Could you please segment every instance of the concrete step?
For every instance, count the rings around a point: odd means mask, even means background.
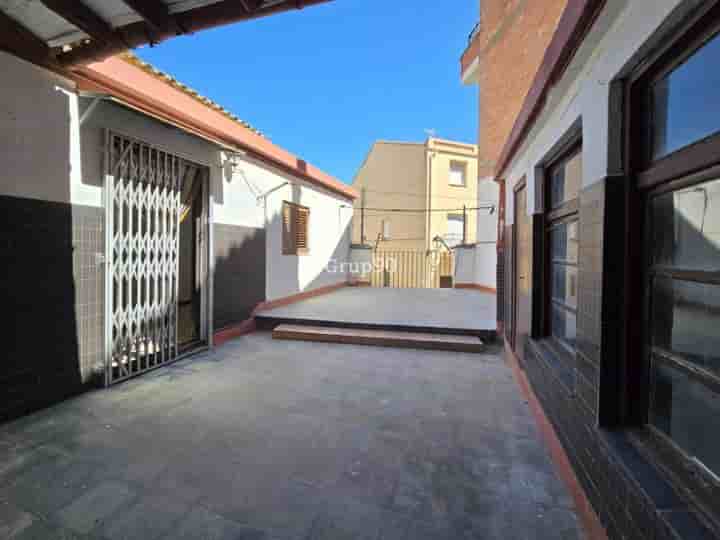
[[[432,333],[425,333],[398,331],[391,331],[372,329],[340,328],[306,325],[281,324],[274,329],[272,333],[273,339],[306,341],[391,347],[436,350],[456,352],[481,352],[485,349],[483,343],[478,337]]]

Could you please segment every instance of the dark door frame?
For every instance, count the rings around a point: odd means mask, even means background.
[[[512,274],[513,278],[512,283],[512,317],[511,346],[512,350],[516,352],[518,329],[517,321],[518,323],[519,289],[518,242],[518,205],[517,203],[519,191],[525,190],[525,201],[527,206],[527,184],[526,179],[524,176],[513,188],[513,225],[512,234],[513,238],[512,243]]]

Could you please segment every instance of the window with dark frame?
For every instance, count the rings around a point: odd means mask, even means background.
[[[306,207],[292,202],[284,201],[282,208],[282,253],[285,255],[302,255],[309,253],[309,244],[308,231],[310,210]]]
[[[705,19],[682,38],[632,85],[632,102],[640,112],[634,116],[633,132],[640,134],[639,151],[633,155],[633,163],[645,209],[642,311],[643,347],[648,383],[645,420],[651,436],[673,463],[682,463],[676,470],[693,470],[692,474],[679,476],[695,484],[689,488],[716,510],[720,485],[720,393],[720,166],[720,98],[720,72],[709,67],[720,62],[720,12],[715,10],[714,20]],[[703,481],[688,480],[699,476]]]
[[[547,273],[548,277],[546,311],[546,334],[567,350],[573,352],[575,348],[577,321],[578,243],[578,198],[582,182],[582,146],[578,141],[546,169],[546,205],[545,222],[547,253]]]

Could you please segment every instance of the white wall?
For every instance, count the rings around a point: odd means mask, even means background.
[[[76,182],[76,202],[92,206],[102,207],[102,188],[104,180],[104,159],[105,129],[110,129],[117,133],[135,138],[209,168],[211,187],[221,183],[222,174],[220,152],[216,145],[146,115],[109,101],[101,101],[88,116],[81,129],[80,143],[82,148],[82,158],[78,173],[81,182]],[[81,115],[91,103],[91,98],[79,98],[79,111]]]
[[[324,271],[330,259],[335,258],[340,262],[349,261],[350,225],[352,218],[352,201],[293,177],[263,162],[244,156],[231,175],[223,165],[225,156],[217,145],[118,104],[107,101],[99,102],[81,128],[79,119],[92,102],[92,98],[78,97],[72,82],[0,51],[0,68],[4,74],[0,90],[0,194],[103,208],[103,197],[105,128],[133,137],[209,167],[213,203],[211,211],[214,223],[260,228],[267,226],[267,299],[273,299],[309,289],[345,281],[347,276]],[[281,248],[280,210],[283,200],[290,200],[310,207],[310,253],[305,256],[282,256]],[[265,201],[258,204],[256,196],[286,182],[292,183],[269,195]]]
[[[499,187],[498,183],[494,181],[492,177],[485,177],[478,180],[478,206],[495,205],[495,211],[491,213],[489,210],[481,210],[477,211],[477,243],[497,242],[497,231],[498,221]]]
[[[43,69],[0,51],[0,72],[2,76],[0,87],[0,179],[0,194],[4,195],[66,203],[71,202],[71,173],[78,171],[77,136],[77,100],[73,93],[74,87],[73,83]],[[72,176],[77,181],[77,174]]]
[[[497,256],[496,245],[493,241],[486,243],[481,243],[471,247],[459,248],[455,250],[455,274],[454,279],[456,284],[474,284],[483,286],[492,289],[496,289],[497,283]]]
[[[497,282],[497,236],[499,192],[499,185],[490,178],[481,178],[478,182],[478,206],[495,205],[495,211],[491,213],[489,209],[477,210],[477,242],[473,248],[462,248],[455,250],[456,260],[455,282],[463,284],[477,284],[496,290]]]
[[[248,156],[240,156],[233,167],[226,167],[221,189],[216,189],[214,213],[215,222],[248,227],[266,227],[266,299],[273,300],[308,290],[347,281],[347,272],[339,273],[332,272],[327,269],[329,261],[335,260],[339,263],[350,261],[350,239],[353,210],[351,201],[333,193]],[[282,254],[281,210],[283,201],[295,202],[310,208],[309,231],[309,254],[298,256]]]
[[[507,170],[506,209],[506,221],[508,225],[514,223],[513,188],[523,177],[527,177],[527,214],[543,211],[536,203],[537,180],[534,169],[578,119],[582,117],[583,133],[583,188],[602,180],[607,175],[608,163],[609,85],[627,62],[682,0],[654,0],[650,10],[646,2],[626,0],[608,0],[604,9],[561,79],[551,90],[542,112]]]
[[[286,186],[268,196],[266,208],[267,229],[267,299],[272,300],[304,291],[347,281],[348,274],[328,271],[326,267],[331,260],[337,263],[350,262],[351,228],[353,211],[351,201],[317,188],[311,187],[306,183],[295,180],[292,185]],[[310,208],[309,229],[309,253],[302,256],[282,255],[282,244],[281,209],[283,201],[294,202]]]
[[[475,251],[475,283],[493,289],[497,289],[497,248],[495,243],[476,244]]]
[[[103,102],[94,110],[82,131],[83,156],[82,175],[87,202],[101,204],[102,166],[103,128],[107,127],[166,149],[210,168],[213,223],[255,228],[267,227],[266,246],[266,298],[270,300],[345,280],[346,276],[333,275],[323,271],[332,255],[344,261],[349,259],[349,240],[344,236],[352,216],[352,208],[339,211],[340,204],[351,206],[351,202],[308,184],[262,161],[243,155],[234,158],[235,166],[229,166],[227,153],[222,151],[214,144],[116,104]],[[310,254],[299,257],[281,255],[279,219],[281,200],[293,200],[311,208],[310,231]],[[286,186],[268,195],[266,200],[258,197],[289,181],[296,189]]]
[[[454,249],[455,259],[455,265],[454,280],[455,284],[470,284],[474,283],[475,275],[475,252],[474,248],[464,247]]]

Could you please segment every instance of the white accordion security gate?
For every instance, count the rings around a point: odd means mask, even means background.
[[[106,265],[105,292],[106,313],[105,332],[105,383],[110,385],[171,362],[178,357],[178,314],[179,224],[183,183],[194,165],[182,158],[142,142],[108,131],[106,135],[105,221],[105,261]]]

